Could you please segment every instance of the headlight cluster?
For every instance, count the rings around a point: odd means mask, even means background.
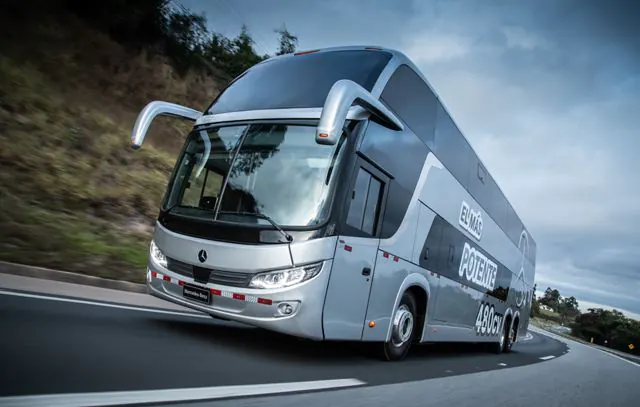
[[[249,284],[249,288],[266,289],[275,289],[287,287],[301,283],[310,279],[317,275],[320,271],[322,267],[322,262],[290,269],[278,270],[255,274]],[[163,252],[158,247],[152,239],[150,246],[150,255],[154,262],[164,268],[168,267],[167,259]]]
[[[150,254],[152,258],[156,263],[165,268],[167,268],[167,261],[166,257],[163,253],[157,246],[153,240],[152,239],[150,246]]]
[[[312,278],[320,272],[323,263],[314,264],[297,268],[274,271],[256,274],[251,280],[249,285],[251,288],[268,289],[274,289],[288,287],[303,282]]]

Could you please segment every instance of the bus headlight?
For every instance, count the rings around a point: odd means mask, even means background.
[[[312,278],[320,272],[323,263],[317,263],[310,265],[291,269],[279,270],[256,274],[250,281],[249,287],[263,289],[274,289],[286,287],[301,283]]]
[[[164,268],[167,268],[167,261],[166,257],[163,253],[157,246],[153,240],[152,239],[150,246],[150,254],[152,258],[156,263]]]

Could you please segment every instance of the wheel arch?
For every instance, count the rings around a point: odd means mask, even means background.
[[[416,273],[412,273],[405,278],[397,292],[393,307],[390,311],[391,317],[401,301],[402,296],[406,291],[410,291],[414,296],[417,303],[418,313],[418,319],[419,323],[418,328],[421,342],[426,331],[428,302],[431,294],[428,280],[422,274]],[[391,338],[391,331],[392,325],[390,322],[385,337],[385,341],[389,341]]]
[[[515,325],[516,329],[516,335],[514,338],[514,342],[518,341],[517,340],[517,336],[519,332],[519,323],[521,319],[520,316],[520,312],[518,311],[517,310],[514,314],[512,319],[511,320],[510,332],[514,327]]]

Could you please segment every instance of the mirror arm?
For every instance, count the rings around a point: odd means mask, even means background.
[[[353,104],[360,106],[370,113],[375,121],[388,128],[396,131],[403,130],[404,126],[397,116],[386,107],[382,102],[375,98],[365,89],[351,80],[339,80],[331,88],[325,101],[321,116],[316,132],[316,141],[321,144],[334,144],[340,135],[349,110]]]
[[[139,114],[135,123],[131,136],[131,146],[134,150],[140,148],[143,142],[147,132],[153,120],[158,116],[163,116],[176,117],[194,121],[202,115],[202,113],[196,110],[172,103],[160,101],[154,101],[147,104]]]

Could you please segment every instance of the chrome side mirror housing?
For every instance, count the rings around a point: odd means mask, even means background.
[[[356,83],[350,80],[339,80],[331,88],[325,101],[321,116],[316,132],[316,140],[317,144],[331,145],[335,144],[339,138],[349,111],[352,105],[356,105],[362,108],[370,114],[375,121],[392,130],[401,131],[404,127],[400,119],[369,92]]]
[[[135,123],[131,136],[131,148],[136,149],[141,147],[147,132],[153,120],[158,116],[168,116],[195,121],[203,114],[196,110],[172,103],[161,101],[153,101],[146,105],[139,114]]]

